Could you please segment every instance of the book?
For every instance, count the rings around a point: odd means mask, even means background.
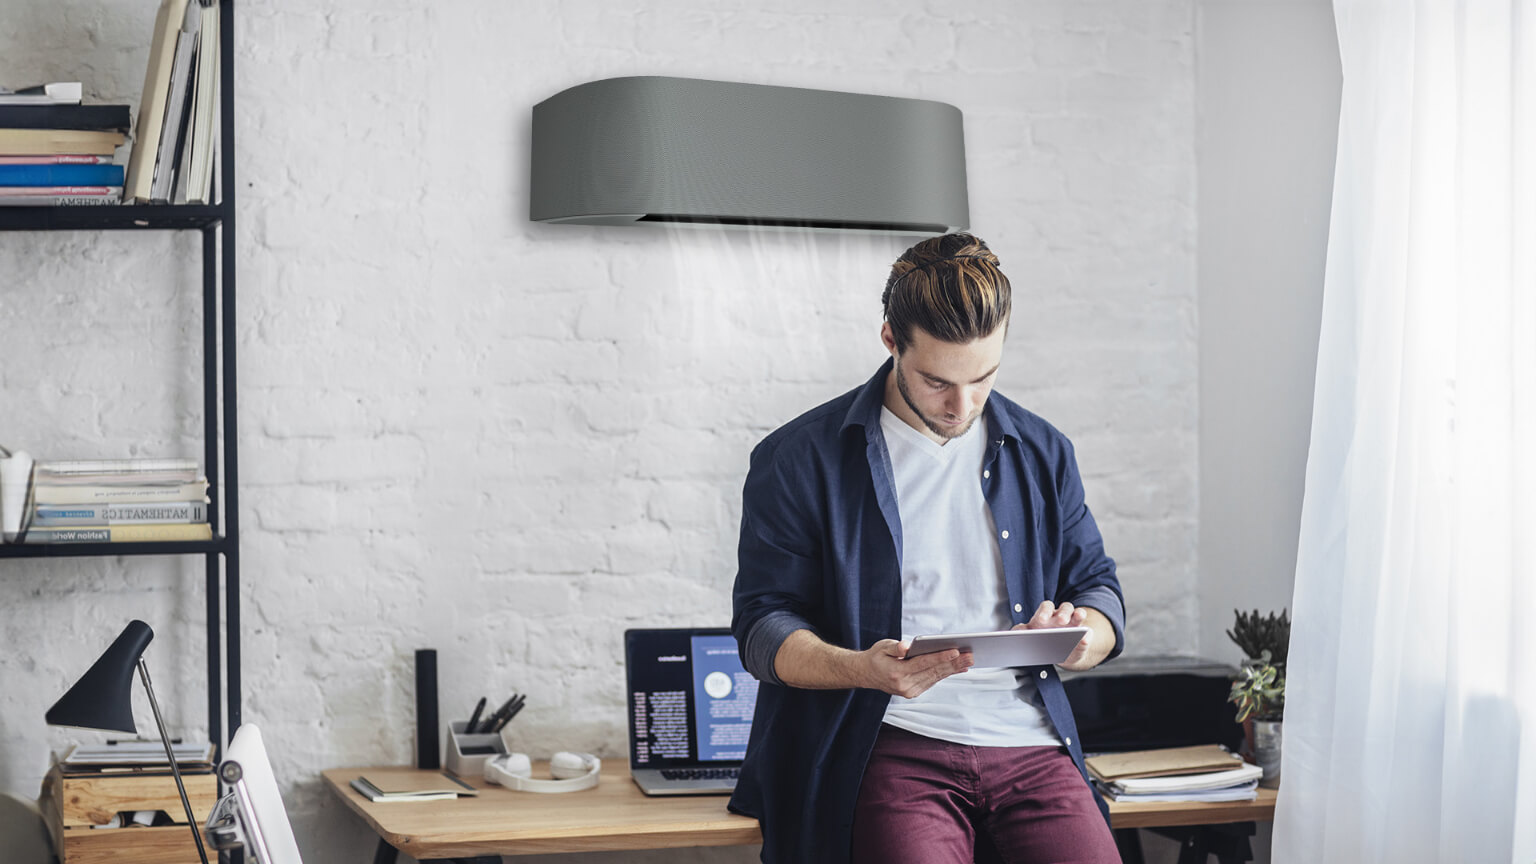
[[[1230,770],[1244,765],[1242,759],[1219,745],[1212,744],[1187,747],[1171,748],[1094,755],[1085,759],[1086,767],[1095,778],[1107,781],[1113,781],[1136,777],[1154,777]]]
[[[64,129],[87,130],[107,130],[125,133],[130,131],[130,107],[126,105],[32,104],[12,105],[0,103],[0,128]]]
[[[58,761],[65,769],[78,770],[108,766],[169,767],[164,746],[160,740],[134,740],[113,742],[102,745],[75,745]],[[171,749],[179,768],[188,764],[211,766],[214,756],[213,744],[204,742],[186,742],[173,740]]]
[[[1141,794],[1161,794],[1215,790],[1224,790],[1244,786],[1253,787],[1262,776],[1262,768],[1242,761],[1238,767],[1219,771],[1150,777],[1131,777],[1103,783],[1118,793]]]
[[[178,541],[196,541],[212,539],[211,525],[205,523],[193,524],[138,524],[64,528],[33,527],[26,530],[22,542],[30,544],[98,543],[157,542]]]
[[[0,165],[0,194],[7,187],[92,186],[122,186],[124,181],[124,168],[119,165],[10,165]]]
[[[449,799],[464,796],[478,796],[478,790],[462,781],[443,772],[426,772],[408,768],[387,769],[370,769],[367,774],[354,779],[349,785],[370,801],[420,801]]]
[[[162,0],[157,12],[142,95],[135,127],[134,144],[130,158],[125,186],[125,201],[147,203],[151,200],[153,177],[169,94],[177,40],[185,19],[188,0]]]
[[[120,132],[99,130],[43,129],[18,129],[0,128],[0,155],[23,155],[78,154],[110,155],[127,141],[127,136]]]
[[[33,483],[33,499],[35,505],[85,504],[100,503],[153,503],[206,500],[208,486],[206,479],[192,482],[160,485],[123,485],[101,484],[61,485]]]
[[[115,205],[121,203],[122,186],[102,187],[88,187],[66,186],[62,187],[0,187],[0,206]]]
[[[81,102],[83,97],[83,85],[79,82],[55,82],[27,87],[16,90],[0,89],[0,104],[68,104]]]
[[[92,486],[157,487],[193,482],[203,479],[196,469],[187,471],[180,470],[127,473],[120,474],[112,473],[68,475],[34,475],[34,485],[46,485],[51,487]]]
[[[75,154],[54,154],[52,155],[22,155],[0,156],[0,165],[16,164],[35,165],[60,165],[64,164],[85,165],[94,165],[113,164],[112,156]]]
[[[195,90],[192,109],[189,116],[189,130],[187,152],[184,157],[184,179],[177,197],[179,201],[192,204],[206,204],[212,202],[212,172],[217,136],[216,124],[220,67],[219,18],[220,6],[213,4],[200,8],[199,40],[194,84]]]
[[[197,28],[201,20],[201,4],[189,3],[185,11],[181,30],[177,34],[168,95],[151,185],[151,200],[161,202],[170,200],[175,165],[187,127],[188,112],[193,101],[188,93],[191,89],[194,53],[197,46]]]
[[[51,482],[58,478],[71,477],[81,477],[90,478],[99,475],[136,475],[169,473],[183,475],[180,479],[190,481],[197,479],[198,463],[194,459],[170,457],[166,458],[145,458],[37,461],[34,466],[34,472],[39,479],[45,478]]]
[[[1121,802],[1214,802],[1251,801],[1257,799],[1257,780],[1244,785],[1217,789],[1161,793],[1136,793],[1126,792],[1100,786],[1100,792],[1107,798]]]
[[[207,522],[207,501],[188,501],[141,504],[43,505],[35,507],[31,524],[36,527],[104,526],[118,524],[147,523],[196,523]]]

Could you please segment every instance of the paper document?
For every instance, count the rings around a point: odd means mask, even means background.
[[[168,766],[164,744],[159,741],[138,740],[99,745],[74,745],[61,761],[64,766],[74,768],[85,766]],[[212,762],[214,754],[213,744],[204,742],[173,743],[172,748],[178,765],[193,763],[207,764]]]
[[[1152,777],[1232,770],[1245,764],[1240,758],[1219,745],[1211,744],[1188,747],[1171,748],[1092,755],[1085,760],[1090,772],[1096,777],[1106,780],[1118,780],[1133,777]]]

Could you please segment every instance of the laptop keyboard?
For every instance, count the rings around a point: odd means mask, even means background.
[[[664,779],[671,780],[735,779],[739,777],[739,768],[703,768],[681,769],[661,769],[661,774]]]

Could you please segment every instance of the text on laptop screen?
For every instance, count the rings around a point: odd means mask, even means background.
[[[741,665],[736,640],[726,630],[637,630],[626,632],[626,658],[629,698],[632,768],[655,768],[702,763],[739,762],[744,758],[759,684]]]

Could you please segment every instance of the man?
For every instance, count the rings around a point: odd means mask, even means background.
[[[1118,862],[1102,809],[1088,785],[1072,715],[1055,668],[971,669],[972,657],[953,650],[904,660],[908,640],[917,634],[1086,625],[1091,629],[1062,666],[1088,669],[1122,649],[1124,610],[1118,581],[1084,497],[1071,443],[1046,422],[992,391],[1006,336],[1012,291],[987,244],[965,233],[924,240],[898,258],[886,286],[881,338],[892,356],[866,385],[797,417],[755,448],[744,490],[733,625],[745,666],[762,681],[746,761],[730,808],[762,820],[765,862]]]

